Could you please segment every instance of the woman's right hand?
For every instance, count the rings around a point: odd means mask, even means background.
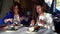
[[[6,24],[8,22],[13,22],[13,19],[11,18],[10,19],[6,19],[4,20]]]
[[[33,26],[35,24],[35,20],[31,20],[31,22],[30,26]]]

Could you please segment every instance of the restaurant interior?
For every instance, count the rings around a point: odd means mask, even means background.
[[[4,18],[4,16],[6,16],[7,12],[10,11],[10,9],[14,3],[14,2],[17,2],[20,3],[22,9],[22,11],[27,17],[26,19],[32,16],[32,13],[33,13],[33,8],[34,8],[35,2],[38,2],[39,0],[0,0],[0,21]],[[55,27],[55,31],[54,31],[56,33],[59,34],[60,31],[60,0],[51,0],[51,1],[49,0],[49,3],[48,0],[44,0],[47,5],[47,10],[46,11],[48,13],[52,14],[53,22]],[[19,28],[16,31],[14,30],[14,32],[13,31],[7,31],[5,29],[2,28],[8,24],[4,24],[0,22],[0,34],[30,34],[30,32],[26,33],[27,31],[25,33],[25,30],[27,29],[28,30],[27,28],[29,27],[29,24],[25,26]],[[41,33],[37,33],[36,32],[34,33],[34,32],[31,32],[31,34],[41,34]],[[49,33],[49,34],[52,34],[52,32]],[[50,1],[51,3],[49,4]],[[26,29],[24,30],[24,29]],[[41,0],[42,1],[42,0]],[[26,23],[27,24],[27,23]],[[19,26],[18,26],[19,27]],[[11,30],[11,29],[10,30]],[[23,32],[24,32],[24,33]],[[48,34],[48,33],[47,34]]]

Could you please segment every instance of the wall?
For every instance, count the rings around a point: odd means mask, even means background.
[[[2,8],[0,16],[0,19],[2,19],[10,9],[13,3],[13,0],[3,0]]]

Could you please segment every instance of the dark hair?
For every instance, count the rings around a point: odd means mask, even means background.
[[[14,3],[11,9],[12,14],[14,17],[14,11],[13,10],[15,6],[18,6],[19,11],[18,12],[20,16],[22,15],[22,11],[21,6],[18,2],[14,2]]]
[[[32,20],[33,18],[36,22],[38,15],[38,14],[36,10],[36,6],[40,5],[42,8],[43,6],[42,10],[45,11],[46,9],[46,5],[44,1],[42,0],[38,0],[40,1],[36,1],[34,4],[33,12],[32,16]]]

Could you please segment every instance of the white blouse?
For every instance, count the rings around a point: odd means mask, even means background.
[[[48,29],[55,30],[55,27],[54,27],[52,15],[48,13],[44,13],[44,15],[42,16],[38,16],[37,22],[35,23],[39,26],[42,26]],[[44,21],[46,24],[44,25],[43,26],[40,22],[39,24],[40,19]]]
[[[14,15],[14,20],[20,21],[20,16],[18,15]]]

